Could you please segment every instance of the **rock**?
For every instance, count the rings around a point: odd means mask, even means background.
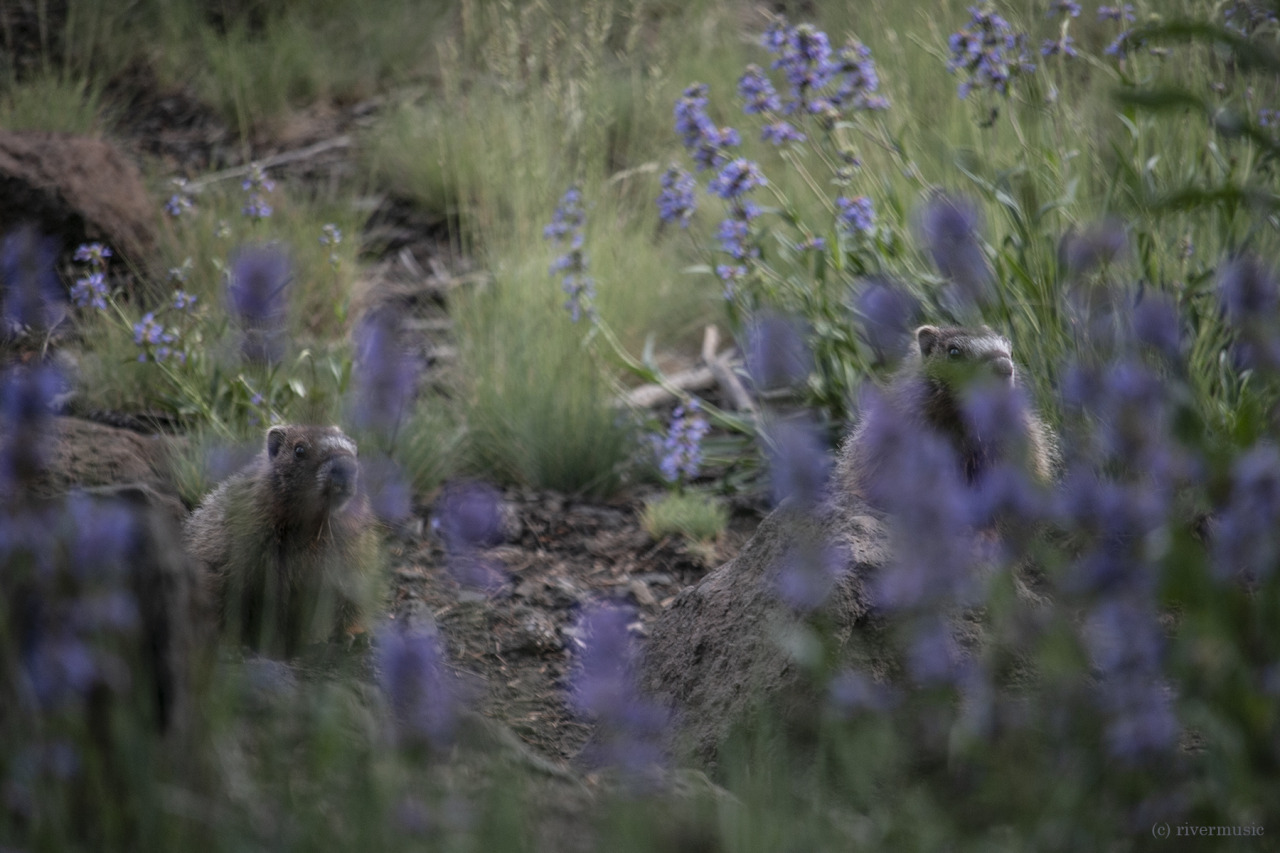
[[[150,437],[126,430],[72,417],[56,417],[51,420],[53,435],[47,446],[46,468],[40,480],[32,485],[31,490],[36,497],[52,497],[77,488],[140,485],[146,487],[153,496],[152,503],[179,523],[186,517],[186,511],[167,477],[167,450],[160,437]]]
[[[151,265],[156,246],[154,226],[158,212],[155,201],[147,191],[138,168],[108,141],[59,133],[0,130],[0,234],[28,222],[44,233],[62,238],[65,249],[93,239],[105,243],[126,262],[144,271]]]
[[[805,635],[805,620],[780,599],[775,587],[775,574],[792,546],[822,543],[842,549],[843,573],[823,606],[845,664],[880,679],[892,666],[870,607],[866,582],[889,560],[888,536],[883,522],[851,499],[847,505],[836,504],[805,514],[785,503],[766,518],[738,556],[681,593],[653,625],[642,655],[640,688],[675,711],[672,744],[676,751],[713,765],[720,745],[736,726],[745,723],[759,707],[768,706],[789,723],[807,724],[821,700],[807,685],[798,659],[796,639]]]

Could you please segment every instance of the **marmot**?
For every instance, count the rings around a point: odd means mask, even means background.
[[[358,487],[357,445],[337,427],[286,425],[268,429],[265,450],[254,462],[219,485],[188,518],[184,530],[187,549],[204,571],[224,631],[252,648],[269,653],[294,654],[302,646],[359,631],[359,622],[371,604],[380,562],[378,538],[366,495]]]
[[[883,393],[881,404],[866,412],[841,449],[837,470],[838,486],[868,500],[870,489],[886,460],[885,435],[905,436],[918,429],[918,435],[942,438],[954,451],[963,483],[976,484],[991,464],[1012,454],[1021,457],[1026,470],[1043,483],[1051,479],[1057,456],[1054,435],[1028,404],[1010,408],[1009,417],[1020,420],[1010,429],[1000,426],[997,435],[980,436],[962,408],[959,392],[969,384],[986,381],[1011,390],[1019,383],[1009,340],[986,326],[971,328],[924,325],[915,330],[915,345]]]

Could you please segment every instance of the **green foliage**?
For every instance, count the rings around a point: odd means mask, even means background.
[[[90,136],[99,135],[103,122],[103,110],[100,91],[84,79],[74,79],[65,74],[48,73],[19,83],[9,83],[0,97],[0,127],[10,130],[50,131]],[[0,71],[0,81],[4,80],[4,74]]]
[[[645,529],[655,540],[674,535],[680,535],[693,542],[708,542],[716,540],[726,529],[728,522],[728,508],[714,496],[694,491],[668,493],[646,502],[641,515],[641,522]]]

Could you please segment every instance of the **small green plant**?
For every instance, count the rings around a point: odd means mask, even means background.
[[[689,490],[682,492],[671,492],[646,502],[641,514],[641,523],[650,536],[658,540],[674,535],[679,535],[694,543],[706,544],[714,542],[724,533],[728,523],[728,510],[720,499],[703,492]]]

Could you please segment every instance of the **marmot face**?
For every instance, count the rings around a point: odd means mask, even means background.
[[[358,491],[357,449],[355,443],[337,427],[274,426],[268,431],[266,450],[278,509],[283,517],[292,519],[300,526],[322,523],[331,513],[340,512]]]
[[[991,382],[1012,387],[1016,382],[1015,368],[1011,356],[1011,345],[1008,339],[984,326],[975,329],[924,325],[915,330],[924,375],[957,390],[975,382]]]

